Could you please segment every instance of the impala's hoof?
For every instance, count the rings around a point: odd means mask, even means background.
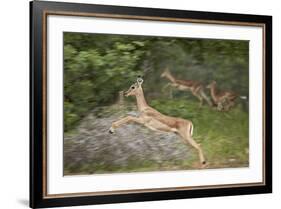
[[[112,128],[110,128],[109,131],[110,134],[113,134],[114,133],[114,129]]]
[[[208,166],[207,162],[206,161],[202,161],[204,162],[201,162],[201,169],[207,168]]]

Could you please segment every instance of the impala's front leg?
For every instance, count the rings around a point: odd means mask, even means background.
[[[110,134],[114,133],[115,129],[119,127],[124,124],[126,124],[131,122],[140,123],[138,124],[143,124],[143,119],[139,117],[138,117],[129,116],[125,117],[117,121],[112,123],[110,130],[109,128],[109,133],[112,133]]]

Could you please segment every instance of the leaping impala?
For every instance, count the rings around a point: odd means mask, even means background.
[[[219,90],[217,89],[217,85],[216,81],[213,81],[206,87],[210,89],[211,96],[219,111],[223,111],[223,110],[227,111],[232,107],[235,105],[235,100],[236,100],[238,96],[239,95],[232,91],[228,91],[224,90],[225,91]],[[244,99],[246,98],[242,96],[240,98]]]
[[[192,138],[193,130],[193,125],[191,121],[180,118],[173,117],[164,115],[151,107],[147,103],[145,99],[142,87],[143,79],[138,76],[137,82],[132,85],[125,93],[125,97],[132,96],[136,96],[137,106],[138,110],[140,113],[139,117],[128,116],[121,119],[115,122],[113,122],[111,127],[109,131],[110,133],[114,133],[115,129],[125,124],[132,122],[143,125],[152,130],[157,131],[168,132],[172,132],[178,134],[185,143],[188,143],[194,147],[197,151],[199,156],[200,162],[203,167],[206,162],[204,157],[203,152],[199,144],[195,142],[196,141]]]
[[[180,80],[175,78],[170,72],[168,68],[166,68],[164,72],[161,75],[161,77],[163,77],[167,79],[172,83],[168,84],[178,89],[178,90],[185,91],[190,91],[194,96],[198,98],[200,102],[200,106],[202,106],[204,102],[205,99],[209,105],[212,106],[214,106],[213,105],[211,101],[205,93],[204,88],[204,86],[201,82],[193,80]]]

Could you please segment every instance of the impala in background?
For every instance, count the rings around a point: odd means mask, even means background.
[[[171,82],[167,85],[169,85],[181,91],[190,91],[200,102],[200,106],[202,106],[204,102],[204,100],[211,106],[213,105],[211,101],[206,94],[204,90],[204,86],[201,82],[194,80],[184,80],[176,79],[171,73],[169,69],[170,68],[166,68],[164,72],[161,75],[162,78],[165,78],[169,80]]]
[[[245,96],[240,96],[236,93],[232,91],[224,90],[220,90],[217,88],[217,84],[216,81],[212,81],[207,87],[209,90],[210,88],[210,93],[214,103],[219,111],[228,111],[235,105],[235,101],[238,97],[242,99],[247,99],[247,97]]]

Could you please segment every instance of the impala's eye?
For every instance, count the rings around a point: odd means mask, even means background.
[[[133,86],[130,88],[135,89],[135,87]]]

